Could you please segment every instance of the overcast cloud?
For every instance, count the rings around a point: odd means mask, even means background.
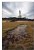
[[[22,17],[31,18],[29,19],[34,19],[34,2],[3,2],[2,5],[2,16],[3,18],[14,17],[18,17],[19,13],[19,10],[21,10],[21,13]]]

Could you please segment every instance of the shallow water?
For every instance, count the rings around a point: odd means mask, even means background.
[[[20,25],[18,26],[14,29],[7,32],[8,33],[3,39],[3,50],[7,50],[5,49],[9,50],[13,50],[15,49],[8,49],[11,44],[12,47],[12,44],[16,44],[18,47],[17,43],[18,41],[18,45],[20,41],[24,41],[22,40],[28,38],[27,32],[26,31],[27,25]],[[15,50],[24,50],[23,48],[17,48],[17,46]],[[20,42],[20,44],[21,44],[21,43]],[[24,47],[25,47],[25,46],[24,45]]]

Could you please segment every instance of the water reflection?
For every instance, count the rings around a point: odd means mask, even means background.
[[[27,25],[20,25],[15,28],[16,29],[10,30],[6,32],[8,34],[5,37],[3,37],[3,43],[2,44],[4,45],[2,47],[3,47],[3,50],[6,50],[7,49],[7,50],[10,50],[10,49],[8,49],[10,45],[12,46],[12,44],[16,44],[17,46],[19,45],[17,45],[17,42],[19,44],[20,43],[21,44],[21,40],[23,43],[24,39],[26,39],[27,38],[28,39],[30,36],[27,34],[27,32],[26,32],[26,27],[27,27]],[[23,47],[17,47],[16,50],[24,50],[24,48]],[[22,45],[24,45],[22,44]],[[12,49],[11,49],[12,50]],[[13,50],[14,50],[14,49]]]

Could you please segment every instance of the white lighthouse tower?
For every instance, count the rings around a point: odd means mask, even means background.
[[[21,11],[19,9],[19,18],[21,18]]]

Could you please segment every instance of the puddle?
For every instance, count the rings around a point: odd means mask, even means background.
[[[21,25],[17,26],[14,30],[8,32],[11,32],[8,34],[22,34],[20,33],[25,34],[26,33],[26,29],[27,25]]]
[[[27,37],[25,35],[26,33],[27,35],[26,30],[27,25],[20,25],[18,26],[14,29],[6,32],[7,33],[8,33],[3,39],[3,44],[2,42],[3,46],[3,50],[7,49],[8,50],[8,49],[10,45],[11,44],[17,43],[15,44],[17,44],[18,40],[19,42],[21,38],[23,41],[23,38]],[[21,49],[15,49],[18,50],[23,50]]]

